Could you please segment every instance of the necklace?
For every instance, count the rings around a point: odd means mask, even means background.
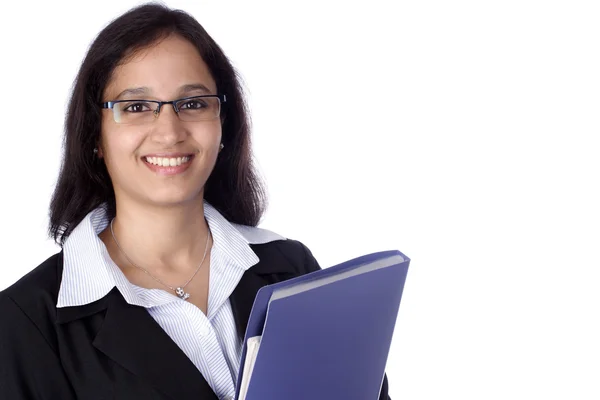
[[[135,264],[131,260],[124,251],[119,244],[115,236],[113,229],[113,225],[114,217],[110,223],[110,228],[113,240],[121,252],[129,262],[131,264],[135,267],[143,271],[153,279],[159,283],[169,288],[174,291],[180,299],[187,300],[191,295],[183,290],[187,285],[195,276],[204,262],[207,252],[210,235],[210,230],[209,228],[205,247],[204,254],[202,260],[196,269],[194,273],[184,284],[180,286],[175,288],[165,283],[159,279],[155,277],[147,270]]]

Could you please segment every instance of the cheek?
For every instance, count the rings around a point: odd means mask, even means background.
[[[136,151],[140,146],[143,141],[144,134],[137,132],[126,132],[120,129],[110,129],[102,132],[102,138],[101,142],[105,160],[107,165],[124,158],[130,158],[136,155]]]
[[[213,124],[206,126],[206,125],[194,131],[192,134],[195,140],[200,146],[205,151],[213,153],[214,152],[218,152],[222,137],[221,126],[220,122],[217,119],[217,122]]]

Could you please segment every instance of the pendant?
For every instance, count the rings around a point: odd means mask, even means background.
[[[190,297],[190,294],[185,292],[182,287],[178,287],[175,291],[176,291],[176,293],[181,299],[186,300]]]

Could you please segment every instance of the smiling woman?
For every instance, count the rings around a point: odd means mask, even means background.
[[[98,399],[102,398],[155,399],[226,399],[234,397],[244,334],[255,295],[260,287],[320,269],[310,251],[300,242],[257,227],[265,208],[265,194],[251,161],[250,134],[246,106],[236,72],[220,48],[195,19],[184,12],[149,3],[131,10],[107,25],[91,45],[78,73],[67,113],[63,163],[50,206],[50,234],[62,249],[0,294],[0,398],[15,399]],[[381,399],[387,399],[387,379],[383,380]]]
[[[136,52],[116,68],[104,91],[100,139],[98,143],[98,157],[103,158],[112,182],[118,206],[138,208],[140,202],[152,207],[174,205],[187,212],[178,214],[184,223],[198,213],[199,199],[203,197],[204,184],[208,179],[216,162],[222,139],[222,124],[220,118],[221,101],[226,96],[217,94],[217,87],[211,72],[193,44],[177,35],[169,35],[150,47]],[[116,217],[115,222],[117,231],[121,228],[122,221]],[[142,82],[145,87],[133,87]]]

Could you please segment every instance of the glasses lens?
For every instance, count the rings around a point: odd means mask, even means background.
[[[192,122],[196,121],[211,120],[219,117],[220,113],[220,99],[217,97],[204,97],[200,96],[185,99],[177,102],[177,108],[179,111],[179,118],[183,121],[187,121]]]
[[[119,102],[113,105],[113,113],[115,122],[122,124],[142,124],[147,122],[151,122],[156,118],[154,114],[158,107],[157,103],[135,100],[129,101]]]

